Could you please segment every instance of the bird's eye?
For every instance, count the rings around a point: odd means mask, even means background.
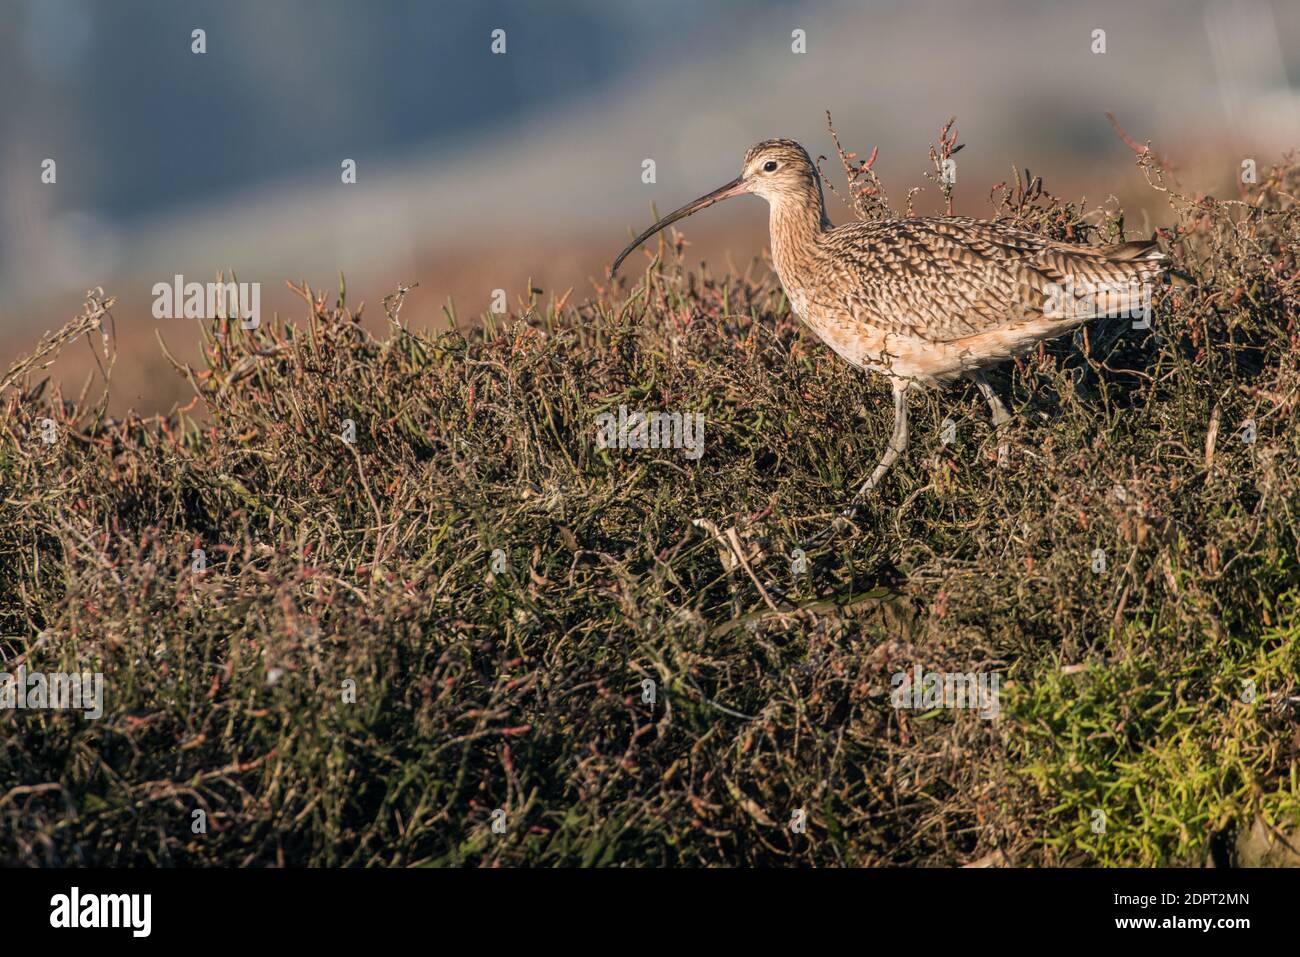
[[[774,172],[778,167],[778,163],[773,160],[765,163],[762,169],[766,172]]]

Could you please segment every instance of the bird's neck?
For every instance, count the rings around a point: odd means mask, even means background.
[[[820,182],[812,181],[802,193],[789,194],[772,203],[770,209],[770,234],[774,261],[783,277],[796,271],[806,258],[806,254],[815,247],[819,238],[831,225],[826,215]]]

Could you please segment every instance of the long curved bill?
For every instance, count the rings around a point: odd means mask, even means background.
[[[611,275],[615,275],[622,261],[638,246],[656,233],[673,223],[724,199],[748,192],[748,184],[742,176],[736,179],[665,216],[641,234],[619,254],[612,266]]]

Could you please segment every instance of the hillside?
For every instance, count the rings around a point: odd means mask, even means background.
[[[1270,168],[1239,202],[1182,196],[1146,153],[1139,159],[1179,223],[1163,237],[1183,278],[1157,292],[1152,329],[1103,322],[1009,366],[993,380],[1016,416],[1002,466],[984,403],[974,388],[931,394],[913,406],[912,446],[850,528],[801,558],[793,550],[825,525],[880,455],[891,425],[887,386],[851,371],[799,325],[764,262],[731,276],[692,262],[671,241],[585,302],[525,301],[473,331],[409,332],[400,314],[418,287],[386,299],[387,333],[366,332],[346,294],[303,289],[301,315],[248,332],[212,322],[198,369],[177,363],[196,399],[167,417],[108,419],[98,390],[73,399],[41,384],[38,367],[84,334],[112,377],[111,299],[96,292],[80,318],[0,379],[0,592],[5,670],[103,672],[104,716],[0,710],[0,860],[7,864],[311,865],[1176,864],[1260,861],[1251,833],[1292,833],[1300,821],[1300,408],[1299,165]],[[1130,239],[1118,209],[1091,217],[1027,183],[998,192],[992,214],[1071,242]],[[893,707],[891,677],[914,670],[1000,676],[1000,710],[993,721],[970,709]],[[620,409],[704,414],[703,450],[600,448],[598,416]]]

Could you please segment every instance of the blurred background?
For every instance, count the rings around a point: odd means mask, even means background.
[[[878,146],[877,168],[896,206],[918,185],[917,212],[940,212],[940,194],[925,178],[928,146],[952,114],[964,149],[957,157],[956,211],[988,216],[990,187],[1028,166],[1054,194],[1095,207],[1118,198],[1136,235],[1168,217],[1103,115],[1112,110],[1135,140],[1152,142],[1188,188],[1223,195],[1233,190],[1244,158],[1263,168],[1300,143],[1300,4],[1292,0],[982,0],[942,3],[893,0],[604,0],[433,2],[426,0],[0,0],[0,365],[79,312],[85,289],[99,285],[118,299],[115,408],[159,412],[191,392],[161,356],[157,333],[179,357],[196,356],[197,321],[152,318],[152,286],[176,275],[206,283],[223,270],[262,284],[262,316],[304,314],[286,279],[333,291],[344,273],[350,302],[365,300],[370,321],[383,320],[379,301],[400,283],[420,283],[402,312],[416,326],[438,322],[449,301],[465,323],[489,309],[494,288],[504,289],[513,308],[531,286],[578,301],[590,294],[633,229],[736,176],[746,146],[774,135],[796,138],[838,170],[824,115],[830,109],[845,145],[865,156]],[[747,196],[686,222],[690,259],[741,270],[767,246],[765,203]],[[78,388],[95,366],[90,349],[78,345],[50,370],[56,379]],[[341,163],[356,161],[356,184],[343,184]],[[205,30],[206,54],[191,52],[195,29]],[[505,54],[492,53],[492,32],[505,30]],[[848,211],[827,195],[832,220],[845,221]],[[643,160],[655,160],[655,183],[642,182]],[[46,159],[55,160],[56,182],[41,181]],[[792,52],[794,30],[806,36],[806,53]],[[1105,30],[1105,53],[1093,53],[1095,30]]]

